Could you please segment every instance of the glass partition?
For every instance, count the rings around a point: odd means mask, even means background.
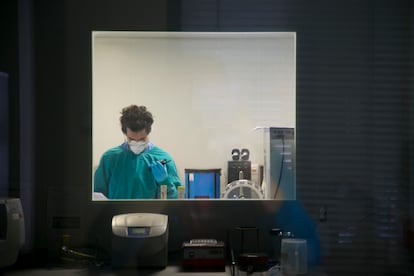
[[[92,86],[93,146],[91,170],[95,172],[103,152],[124,142],[125,137],[121,130],[119,119],[122,108],[132,104],[146,106],[154,117],[154,123],[149,137],[151,142],[165,150],[173,157],[182,185],[186,185],[186,170],[219,170],[219,196],[214,196],[214,200],[237,198],[234,187],[247,185],[241,198],[248,199],[248,193],[260,199],[272,199],[277,185],[269,178],[271,170],[280,170],[278,166],[270,167],[270,158],[266,164],[264,130],[271,128],[288,128],[294,130],[296,125],[296,34],[291,32],[168,32],[94,31],[92,35]],[[235,183],[237,176],[246,182]],[[239,156],[232,155],[239,150]]]

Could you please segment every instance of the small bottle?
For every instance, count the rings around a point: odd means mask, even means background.
[[[184,199],[185,197],[185,187],[183,186],[178,186],[178,199]]]
[[[160,199],[167,199],[167,185],[163,184],[161,184],[160,187]]]

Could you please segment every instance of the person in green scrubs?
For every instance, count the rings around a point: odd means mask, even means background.
[[[94,192],[101,193],[109,199],[152,199],[160,198],[162,184],[167,186],[166,198],[177,198],[177,187],[182,185],[178,175],[175,163],[170,154],[149,141],[149,136],[154,119],[152,115],[145,106],[132,105],[122,109],[120,120],[121,125],[121,129],[127,140],[120,145],[107,150],[102,156],[94,175]]]

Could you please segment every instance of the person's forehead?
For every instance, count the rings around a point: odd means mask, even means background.
[[[138,140],[146,138],[147,136],[148,135],[146,130],[145,129],[138,131],[132,131],[131,129],[127,128],[126,135],[128,139],[131,139]]]

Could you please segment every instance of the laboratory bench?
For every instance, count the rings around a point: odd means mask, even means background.
[[[231,276],[232,274],[229,268],[226,267],[226,269],[222,271],[183,271],[180,266],[168,266],[163,269],[124,269],[120,270],[104,269],[75,268],[49,267],[51,268],[37,268],[23,269],[9,270],[5,271],[0,275],[9,276],[46,276],[50,275],[52,276],[56,275],[63,276],[81,276],[85,275],[110,276],[115,276],[122,275],[126,276],[133,275],[151,275],[155,276],[180,275],[184,275],[188,276],[197,274],[205,276]]]
[[[115,270],[92,270],[85,268],[61,268],[57,267],[43,268],[20,269],[7,271],[1,275],[8,276],[53,276],[57,275],[62,276],[81,276],[86,275],[91,276],[95,275],[100,276],[127,276],[132,275],[143,276],[150,275],[157,276],[180,275],[190,276],[191,275],[214,276],[242,276],[246,275],[259,276],[261,275],[266,276],[283,276],[283,273],[274,271],[258,272],[254,272],[250,275],[243,271],[236,271],[233,275],[229,266],[223,271],[185,271],[180,268],[182,267],[174,266],[169,266],[161,270],[139,270],[135,269]],[[327,276],[326,273],[319,271],[316,271],[305,274],[300,275],[302,276]]]
[[[180,275],[193,275],[198,274],[206,276],[214,276],[231,275],[230,270],[226,269],[225,271],[219,272],[200,272],[182,271],[180,267],[174,266],[169,266],[165,268],[160,270],[152,269],[126,269],[120,270],[102,269],[102,270],[83,268],[58,268],[60,267],[42,268],[21,269],[6,271],[1,275],[8,276],[46,276],[50,275],[53,276],[57,275],[62,276],[81,276],[85,275],[114,276],[122,275],[126,276],[133,275],[151,275],[155,276]]]
[[[247,275],[258,276],[283,276],[284,274],[278,270],[271,270],[264,272],[256,272],[249,274],[243,271],[235,270],[229,265],[220,271],[218,270],[184,270],[180,265],[172,265],[162,269],[124,269],[114,270],[109,268],[105,269],[76,268],[54,267],[43,268],[9,269],[2,271],[0,270],[1,275],[8,276],[53,276],[57,275],[62,276],[82,276],[86,275],[91,276],[95,275],[100,276],[130,276],[128,275],[144,276],[148,275],[155,276],[181,275],[186,276],[194,275],[209,276],[243,276]],[[306,274],[302,274],[302,276],[327,276],[327,274],[320,269],[312,269]]]
[[[166,276],[175,275],[190,276],[194,275],[209,276],[242,276],[246,275],[259,276],[281,276],[285,275],[279,269],[279,267],[271,267],[268,271],[248,273],[239,270],[237,264],[232,265],[231,261],[227,260],[225,266],[221,266],[217,268],[191,269],[182,267],[181,251],[173,254],[169,254],[168,263],[166,267],[157,268],[137,267],[127,267],[115,268],[111,266],[110,262],[87,262],[83,261],[77,262],[64,262],[60,259],[55,261],[41,263],[42,260],[37,258],[28,265],[26,262],[18,262],[14,265],[4,268],[0,268],[0,275],[9,276],[56,276],[82,276],[86,275],[91,276],[130,276],[128,275],[144,276],[148,275],[155,276]],[[308,273],[300,276],[328,276],[319,265],[316,267],[308,267]]]

